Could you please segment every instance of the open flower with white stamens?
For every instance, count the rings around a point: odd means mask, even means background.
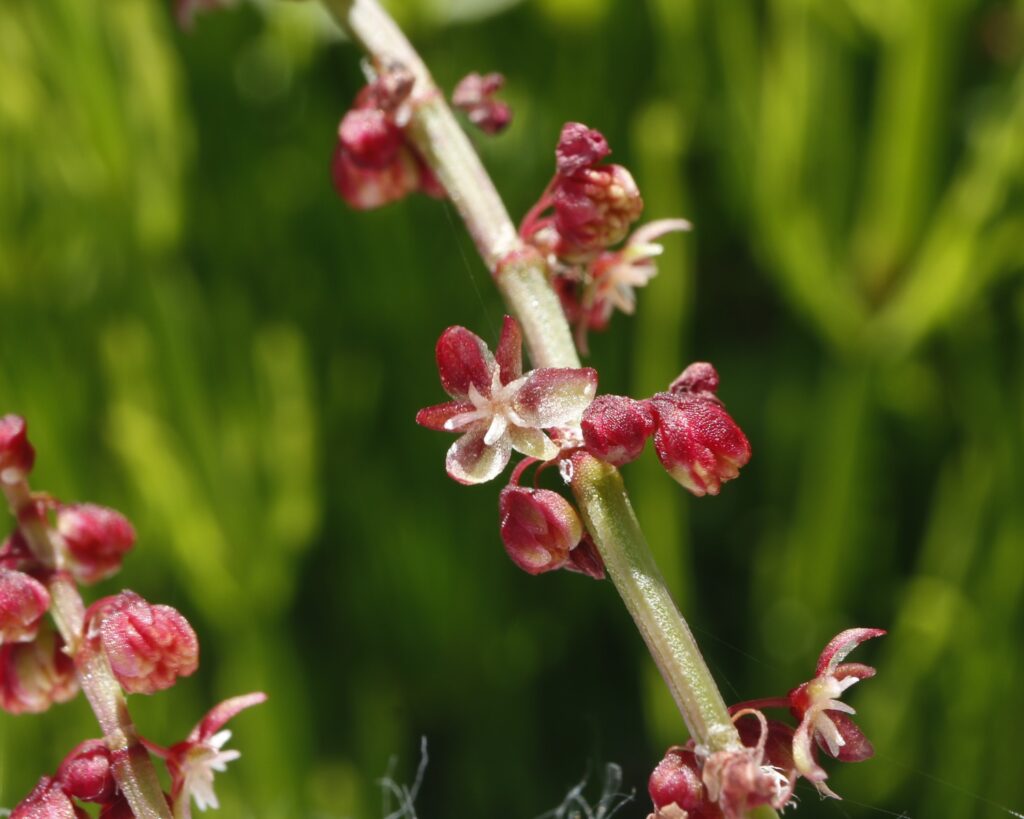
[[[461,437],[449,449],[446,464],[448,475],[463,484],[482,483],[496,477],[508,463],[513,449],[532,458],[547,462],[557,456],[561,448],[543,431],[549,429],[578,428],[582,414],[596,393],[597,372],[590,368],[541,368],[522,374],[521,335],[518,323],[506,316],[496,354],[492,353],[480,338],[464,327],[451,327],[443,332],[436,346],[437,363],[443,387],[454,400],[423,409],[416,416],[416,422],[430,429],[460,433]]]
[[[794,735],[793,754],[797,771],[813,783],[821,794],[835,798],[840,798],[824,784],[827,774],[814,759],[812,737],[820,748],[831,756],[842,761],[853,762],[871,758],[874,748],[848,714],[855,714],[854,708],[839,700],[843,693],[858,681],[874,676],[875,668],[858,663],[842,663],[843,659],[863,641],[886,634],[885,630],[868,628],[854,628],[841,632],[825,648],[819,658],[815,678],[793,689],[788,695],[792,714],[801,721]]]

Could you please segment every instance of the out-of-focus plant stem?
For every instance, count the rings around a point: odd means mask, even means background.
[[[549,286],[542,259],[522,243],[490,178],[417,53],[385,10],[374,0],[322,0],[338,21],[378,64],[398,63],[414,75],[414,112],[409,129],[410,136],[454,203],[509,307],[521,323],[532,362],[537,367],[579,367],[579,358],[557,296]],[[695,740],[712,751],[742,747],[722,698],[691,633],[670,596],[636,520],[618,472],[612,467],[589,458],[574,477],[573,489],[611,577],[659,667]],[[757,817],[775,816],[772,810],[751,811]]]
[[[64,571],[53,571],[47,585],[51,598],[51,616],[65,644],[65,649],[74,661],[79,684],[98,720],[111,753],[113,775],[137,819],[173,819],[155,769],[148,753],[139,741],[122,689],[114,676],[104,651],[82,650],[82,641],[85,607],[76,585]],[[19,521],[19,527],[35,557],[50,569],[60,569],[56,564],[57,553],[49,528],[36,512],[33,498],[27,482],[22,476],[16,476],[12,479],[0,478],[0,484],[12,512]]]

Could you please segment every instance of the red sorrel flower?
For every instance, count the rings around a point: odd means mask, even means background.
[[[496,355],[492,355],[486,344],[468,329],[457,326],[446,329],[437,343],[436,358],[443,387],[454,400],[422,409],[415,420],[427,428],[459,433],[461,437],[449,449],[446,466],[450,477],[464,484],[476,484],[492,479],[507,465],[513,449],[532,458],[547,462],[557,456],[561,448],[542,430],[574,428],[596,392],[597,372],[589,368],[541,368],[522,375],[521,336],[518,323],[506,316]]]
[[[51,705],[68,701],[78,692],[78,686],[74,664],[65,651],[63,640],[49,627],[42,627],[33,641],[0,646],[0,707],[12,714],[29,713],[39,713],[48,710]]]
[[[532,489],[511,485],[502,490],[499,500],[502,539],[507,553],[515,564],[530,574],[538,574],[562,568],[569,563],[571,551],[576,548],[584,534],[583,525],[575,508],[558,493],[543,489]]]
[[[670,390],[641,401],[621,396],[598,396],[584,413],[581,425],[585,446],[590,453],[617,466],[630,462],[640,455],[647,437],[653,434],[658,457],[671,476],[695,495],[717,495],[723,482],[735,478],[751,456],[749,442],[714,393],[718,385],[718,376],[712,364],[699,362],[689,366],[671,385]]]
[[[12,481],[31,471],[35,457],[35,452],[27,438],[27,427],[24,419],[17,415],[10,414],[0,417],[0,481]]]
[[[240,752],[233,750],[224,750],[224,746],[231,736],[230,730],[222,730],[224,725],[241,711],[264,702],[267,698],[264,693],[258,692],[227,699],[214,707],[194,728],[186,740],[173,746],[164,754],[172,779],[172,795],[175,818],[180,819],[191,819],[191,800],[195,800],[197,807],[201,810],[220,807],[213,787],[214,773],[225,771],[228,763],[240,758]]]
[[[9,819],[88,819],[88,815],[82,810],[76,807],[68,796],[62,789],[59,783],[48,777],[43,777],[32,792],[16,806],[11,814]]]
[[[494,98],[506,81],[501,73],[491,73],[484,75],[474,72],[461,79],[452,94],[452,104],[466,113],[470,121],[486,133],[493,135],[503,131],[511,121],[511,110],[507,103]]]
[[[0,566],[0,644],[30,641],[35,637],[42,619],[50,605],[50,596],[43,584],[25,573]]]
[[[190,676],[197,669],[199,648],[196,634],[185,618],[174,608],[164,605],[152,605],[133,592],[124,591],[118,595],[102,599],[91,606],[86,616],[87,636],[101,645],[119,682],[127,692],[150,694],[173,686],[179,676]]]
[[[794,735],[793,752],[796,769],[824,795],[839,798],[824,784],[827,774],[814,759],[812,738],[824,752],[841,761],[861,761],[871,757],[874,752],[872,745],[848,715],[856,713],[853,708],[839,700],[845,690],[860,680],[870,678],[876,673],[875,668],[857,663],[842,663],[846,656],[863,641],[886,634],[885,630],[868,628],[854,628],[842,632],[830,641],[819,657],[815,678],[793,689],[788,695],[792,714],[801,721]]]
[[[104,804],[113,800],[117,788],[111,770],[111,755],[106,743],[99,739],[90,739],[81,743],[66,756],[57,771],[57,778],[66,793],[83,801]]]
[[[669,748],[649,778],[648,789],[655,811],[647,819],[712,819],[721,815],[716,806],[709,802],[700,773],[700,766],[693,750],[683,746],[674,746]]]
[[[93,583],[112,576],[120,569],[124,555],[133,548],[135,540],[135,531],[125,517],[115,510],[90,503],[59,506],[56,515],[56,528],[69,554],[69,569],[78,581],[84,583]]]

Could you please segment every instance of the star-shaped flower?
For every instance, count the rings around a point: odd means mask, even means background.
[[[167,766],[172,776],[172,796],[174,803],[174,815],[180,819],[191,819],[191,803],[193,799],[200,810],[204,811],[208,808],[220,808],[213,786],[214,774],[225,771],[228,763],[240,758],[240,752],[233,750],[225,750],[224,746],[231,737],[231,730],[222,730],[224,725],[241,711],[265,701],[266,695],[259,692],[227,699],[214,707],[195,727],[186,740],[171,747],[166,755]]]
[[[842,663],[846,656],[863,641],[886,634],[885,630],[868,628],[854,628],[842,632],[830,641],[819,657],[815,678],[793,689],[788,695],[792,714],[801,721],[794,735],[793,749],[794,761],[798,772],[812,782],[822,795],[840,798],[824,784],[827,774],[814,759],[812,736],[820,748],[834,758],[848,762],[861,761],[869,758],[875,753],[872,745],[848,715],[856,713],[854,709],[839,699],[846,690],[860,680],[872,677],[877,671],[872,667],[857,663]]]
[[[416,416],[417,423],[431,429],[460,433],[460,437],[448,451],[446,466],[449,475],[461,484],[476,484],[490,480],[499,474],[508,463],[513,449],[532,458],[547,462],[556,457],[561,449],[543,430],[577,429],[583,412],[593,399],[597,385],[597,372],[590,368],[541,368],[522,374],[521,335],[518,323],[506,316],[495,356],[481,339],[464,327],[457,326],[446,329],[437,343],[436,358],[443,387],[454,400],[423,409]]]

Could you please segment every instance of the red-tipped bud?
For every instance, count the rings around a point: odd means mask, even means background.
[[[556,149],[556,168],[559,176],[568,176],[594,165],[609,155],[611,151],[606,139],[600,132],[581,123],[569,122],[564,125]]]
[[[514,563],[529,574],[537,574],[562,568],[569,561],[570,553],[579,542],[583,534],[583,527],[575,508],[558,493],[543,489],[533,490],[516,486],[509,486],[502,490],[499,501],[502,539],[507,553]]]
[[[353,109],[346,113],[339,126],[339,144],[349,157],[354,165],[367,170],[382,170],[393,164],[404,141],[402,132],[382,109]]]
[[[740,468],[749,461],[751,450],[746,436],[717,399],[708,394],[674,393],[658,393],[650,400],[657,422],[654,438],[656,451],[664,467],[678,482],[695,495],[718,494],[723,483],[738,476]]]
[[[43,628],[32,642],[11,644],[0,647],[0,707],[12,714],[44,712],[55,703],[66,702],[78,692],[78,685],[73,661],[64,651],[64,641],[49,628]]]
[[[80,800],[102,804],[112,800],[117,789],[111,770],[111,755],[105,741],[92,738],[81,743],[66,756],[57,771],[57,778],[66,793]]]
[[[27,438],[27,426],[25,420],[20,416],[9,414],[0,418],[0,481],[15,480],[20,476],[30,472],[34,463],[35,452]]]
[[[719,384],[719,377],[717,371],[709,362],[696,362],[689,365],[670,385],[669,391],[678,394],[692,394],[696,395],[707,394],[714,395],[717,391]]]
[[[666,809],[673,805],[689,814],[703,816],[705,811],[713,809],[712,805],[708,802],[697,759],[693,751],[680,746],[672,746],[666,753],[649,778],[648,791],[658,816]]]
[[[462,79],[454,90],[452,97],[453,105],[466,113],[470,121],[486,133],[493,135],[503,131],[511,122],[511,110],[507,103],[495,99],[495,95],[504,87],[505,77],[499,73],[492,73],[485,75],[473,72]]]
[[[590,453],[614,466],[620,466],[635,460],[642,452],[648,437],[654,432],[656,423],[648,401],[638,401],[625,396],[603,395],[596,397],[584,413],[581,424],[585,446]]]
[[[571,176],[559,177],[552,196],[554,209],[554,225],[560,237],[558,256],[570,260],[582,260],[624,239],[630,227],[642,214],[643,202],[636,184],[628,170],[619,164],[582,169]]]
[[[126,692],[150,694],[173,686],[178,677],[191,675],[197,669],[199,649],[196,634],[186,619],[174,608],[164,605],[152,605],[133,592],[125,591],[118,595],[100,601],[87,612],[87,634],[96,638],[105,651],[115,675]]]
[[[136,533],[126,518],[115,510],[92,504],[78,504],[59,507],[56,516],[57,529],[69,553],[71,573],[82,583],[93,583],[111,576],[120,569],[124,555],[133,548]]]
[[[17,805],[10,815],[10,819],[88,819],[87,814],[73,804],[70,798],[61,788],[60,784],[48,777],[43,777],[29,796]]]
[[[0,644],[30,641],[37,635],[40,622],[50,605],[50,597],[44,585],[32,577],[22,572],[0,567]]]

